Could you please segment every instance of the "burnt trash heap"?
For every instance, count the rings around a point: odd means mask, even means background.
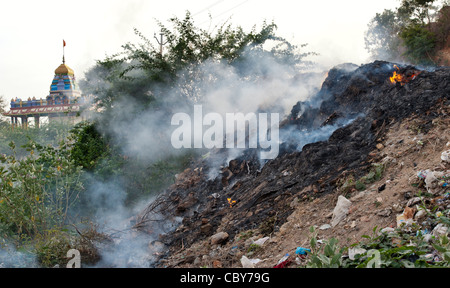
[[[370,152],[376,149],[377,139],[381,138],[394,123],[412,115],[425,118],[430,121],[439,116],[434,107],[439,104],[450,106],[450,67],[439,67],[428,69],[380,61],[376,61],[367,65],[342,64],[331,69],[319,92],[306,102],[298,102],[287,119],[280,124],[280,134],[283,140],[278,157],[263,164],[258,159],[255,149],[246,151],[242,156],[227,163],[222,167],[209,167],[208,159],[203,159],[179,175],[176,182],[161,197],[165,199],[159,207],[161,214],[166,215],[167,219],[175,217],[182,220],[176,229],[160,237],[161,241],[170,249],[165,255],[217,234],[227,235],[219,240],[225,242],[244,230],[258,228],[264,234],[268,235],[282,225],[294,210],[289,204],[295,199],[308,199],[335,192],[338,179],[345,171],[363,175],[370,169]],[[325,139],[299,146],[297,132],[317,131],[334,125],[336,129]],[[220,176],[212,179],[208,177],[208,170],[222,168]],[[219,157],[221,151],[210,153],[209,157]]]

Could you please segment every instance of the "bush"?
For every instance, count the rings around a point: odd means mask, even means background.
[[[419,64],[432,64],[433,62],[432,58],[434,49],[436,44],[436,39],[435,35],[423,26],[418,24],[413,24],[406,27],[401,31],[400,36],[404,43],[407,49],[404,56],[406,56],[414,61]]]
[[[92,170],[96,164],[99,159],[104,156],[107,151],[107,146],[106,142],[102,136],[97,130],[95,124],[91,123],[83,122],[75,126],[71,131],[71,138],[73,138],[74,142],[71,148],[70,155],[71,158],[77,166],[81,166],[88,170]]]
[[[50,146],[43,146],[31,141],[23,147],[29,154],[25,157],[20,159],[16,157],[16,148],[14,142],[10,142],[11,155],[0,155],[0,235],[18,247],[32,247],[26,249],[36,251],[39,261],[45,266],[57,264],[63,253],[67,253],[68,242],[65,227],[71,211],[77,204],[84,187],[81,180],[82,172],[81,167],[77,166],[68,157],[68,146],[63,143],[57,148]]]

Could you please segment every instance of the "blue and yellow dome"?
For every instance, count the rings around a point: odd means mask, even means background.
[[[76,90],[76,85],[74,71],[64,63],[63,63],[55,70],[55,74],[51,85],[50,91],[57,91],[72,90]]]

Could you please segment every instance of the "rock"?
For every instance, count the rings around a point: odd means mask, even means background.
[[[212,245],[221,244],[225,242],[228,239],[229,235],[228,233],[224,232],[220,232],[218,233],[213,235],[210,239]]]
[[[299,206],[300,203],[298,197],[295,197],[290,204],[291,209],[292,208],[297,208],[295,207]]]
[[[209,224],[202,225],[201,228],[200,227],[202,233],[207,235],[211,233],[213,229],[213,226],[212,225],[208,223]]]
[[[337,203],[333,211],[333,215],[331,221],[331,226],[334,227],[340,223],[347,215],[349,209],[352,203],[352,202],[345,198],[344,196],[340,195],[338,199]]]
[[[369,222],[370,220],[370,216],[366,215],[365,215],[361,217],[360,220],[362,222]]]
[[[193,264],[197,266],[202,264],[200,263],[202,262],[200,257],[196,257],[193,263]]]
[[[384,147],[384,145],[380,143],[379,142],[376,146],[376,147],[378,150],[382,150]]]

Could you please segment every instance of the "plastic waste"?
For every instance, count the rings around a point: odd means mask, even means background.
[[[346,217],[351,205],[353,203],[344,197],[345,196],[339,195],[337,203],[333,211],[331,223],[331,226],[334,227],[337,225]]]
[[[289,254],[288,253],[280,259],[277,264],[278,265],[285,261],[289,258]]]
[[[367,250],[362,248],[351,248],[350,250],[349,248],[348,255],[350,260],[355,260],[355,256],[359,254],[360,255],[362,255],[367,252]]]
[[[448,150],[441,153],[441,160],[445,162],[450,163],[450,150]]]
[[[261,261],[260,259],[251,259],[247,258],[244,254],[244,256],[242,256],[240,260],[243,268],[255,268],[255,265]]]
[[[448,226],[447,228],[444,224],[440,223],[434,228],[432,232],[433,236],[438,237],[440,237],[442,235],[447,235],[448,231]]]
[[[261,246],[268,240],[271,238],[267,237],[263,237],[265,238],[261,238],[253,242],[253,244],[255,244]]]
[[[300,247],[297,248],[295,253],[299,255],[307,255],[308,252],[311,252],[311,250],[306,248]]]
[[[413,224],[414,211],[413,209],[409,207],[405,207],[405,208],[402,214],[397,215],[397,227],[401,227],[403,225]]]
[[[419,235],[423,236],[430,233],[429,232],[426,228],[425,230],[419,230],[416,232],[416,236],[420,236]]]
[[[291,264],[293,262],[290,260],[286,260],[274,266],[273,268],[285,268]]]
[[[427,170],[422,170],[417,173],[417,177],[424,180],[425,178],[426,180],[427,174],[431,171]]]

